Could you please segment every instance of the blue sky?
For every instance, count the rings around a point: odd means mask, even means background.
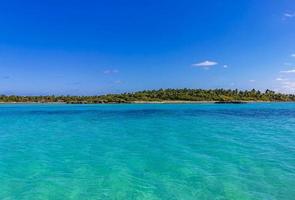
[[[262,90],[269,88],[277,91],[295,93],[295,0],[184,0],[180,1],[152,0],[127,0],[67,1],[57,0],[31,1],[11,0],[9,1],[0,1],[0,94],[32,95],[61,94],[89,95],[135,91],[145,89],[172,88],[227,88],[250,89],[254,88]]]

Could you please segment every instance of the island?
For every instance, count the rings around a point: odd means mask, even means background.
[[[288,94],[278,93],[271,90],[267,90],[262,92],[254,89],[250,90],[212,89],[205,90],[203,89],[189,89],[186,88],[182,89],[169,89],[147,90],[117,94],[111,94],[88,96],[72,96],[74,95],[60,96],[51,95],[45,96],[27,96],[5,95],[0,95],[0,103],[54,103],[77,104],[92,104],[115,103],[221,103],[219,104],[228,103],[238,104],[252,102],[291,102],[295,101],[295,94]]]

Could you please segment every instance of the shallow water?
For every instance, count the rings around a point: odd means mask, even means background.
[[[176,199],[191,200],[234,199],[293,200],[295,196],[295,103],[272,103],[266,104],[220,105],[209,104],[161,105],[0,105],[0,199],[6,200],[59,199],[152,199],[171,200]]]

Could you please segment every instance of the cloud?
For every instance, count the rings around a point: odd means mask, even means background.
[[[104,70],[103,73],[106,74],[114,74],[119,72],[119,70],[115,69],[106,69],[108,70]]]
[[[294,66],[294,64],[287,62],[285,62],[284,65],[287,66]]]
[[[252,83],[255,82],[257,81],[252,79],[248,81]]]
[[[285,15],[283,16],[287,18],[291,18],[295,17],[295,13],[293,13],[287,12],[282,15]]]
[[[295,69],[291,69],[293,70],[280,71],[280,73],[295,73]]]
[[[192,65],[195,66],[205,67],[217,65],[218,63],[214,61],[207,61],[209,60],[202,62],[194,64]]]
[[[228,68],[228,65],[223,65],[223,68]]]
[[[277,80],[275,81],[287,81],[288,79],[280,77],[279,77],[275,79]]]
[[[282,82],[282,87],[286,89],[294,90],[295,88],[295,82],[293,81],[286,81]]]
[[[278,81],[281,87],[281,92],[286,93],[295,93],[295,80],[293,75],[295,72],[295,68],[287,70],[281,71],[280,72],[280,73],[284,73],[286,75],[278,75],[278,78],[276,78],[276,81]],[[294,64],[289,63],[285,63],[285,65],[291,66]]]
[[[280,78],[275,79],[278,80],[281,86],[280,92],[287,93],[294,93],[295,91],[295,82],[294,80],[284,79],[286,78],[282,78],[278,77]]]
[[[292,56],[290,57],[295,57],[295,53],[290,55]]]
[[[209,61],[208,60],[198,63],[192,64],[192,66],[201,67],[205,69],[209,69],[209,68],[218,64],[218,63],[214,61]]]

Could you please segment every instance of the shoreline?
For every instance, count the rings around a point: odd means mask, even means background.
[[[134,101],[132,102],[117,102],[97,103],[78,103],[80,102],[74,103],[75,102],[70,103],[64,102],[0,102],[0,105],[16,104],[34,104],[38,105],[43,104],[62,105],[68,104],[69,105],[90,105],[109,104],[242,104],[261,103],[294,103],[295,101],[228,101],[230,102],[222,101]]]

